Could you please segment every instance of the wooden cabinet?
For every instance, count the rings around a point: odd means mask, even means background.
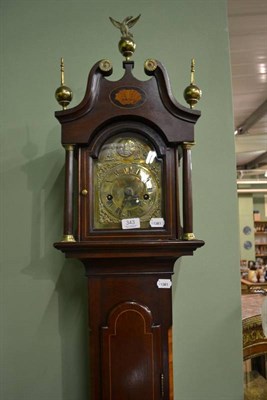
[[[255,245],[255,257],[258,258],[262,258],[264,261],[264,263],[267,263],[267,221],[255,221],[254,224]]]

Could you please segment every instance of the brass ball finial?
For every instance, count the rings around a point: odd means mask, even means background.
[[[122,34],[121,39],[118,45],[120,53],[126,58],[126,61],[129,61],[133,54],[136,48],[136,44],[133,39],[133,35],[130,31],[130,28],[132,28],[140,18],[141,14],[136,17],[129,16],[125,18],[122,22],[117,21],[111,17],[109,17],[113,25],[120,30],[121,34]]]
[[[64,61],[62,57],[61,60],[60,68],[61,72],[61,85],[56,89],[55,94],[56,99],[62,107],[64,111],[70,103],[72,99],[73,95],[72,91],[69,87],[64,84]]]
[[[120,53],[125,57],[126,61],[129,61],[132,56],[133,55],[136,48],[136,45],[134,41],[130,38],[124,38],[122,37],[118,45]]]
[[[202,95],[202,93],[201,89],[197,86],[196,86],[194,82],[195,65],[195,61],[193,58],[191,61],[191,80],[190,85],[185,88],[184,93],[184,97],[185,101],[189,104],[191,109],[197,104],[200,99]]]

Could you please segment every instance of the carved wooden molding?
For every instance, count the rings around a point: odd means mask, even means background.
[[[252,357],[256,357],[256,356],[267,352],[267,339],[263,333],[261,315],[256,315],[243,320],[243,359],[245,360]]]

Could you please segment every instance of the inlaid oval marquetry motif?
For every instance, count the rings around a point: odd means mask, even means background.
[[[110,95],[110,100],[111,98],[112,103],[119,107],[126,108],[135,108],[141,106],[146,100],[146,95],[144,91],[138,88],[134,87],[121,87],[112,91]]]

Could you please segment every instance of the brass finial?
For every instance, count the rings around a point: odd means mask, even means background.
[[[193,58],[191,61],[191,71],[190,80],[190,84],[194,85],[192,84],[194,84],[194,80],[195,66],[195,61]]]
[[[119,44],[118,43],[119,50],[121,53],[126,59],[126,61],[129,61],[133,54],[136,48],[136,44],[133,40],[133,35],[130,31],[129,29],[134,26],[139,19],[141,15],[140,13],[137,17],[128,16],[121,22],[115,20],[111,17],[109,17],[113,25],[120,30],[122,35]]]
[[[191,110],[197,104],[200,99],[202,95],[202,93],[201,89],[197,86],[196,86],[194,81],[195,65],[195,61],[193,58],[191,61],[191,66],[190,85],[184,89],[184,97],[186,101],[190,106]]]
[[[144,67],[147,72],[152,72],[156,70],[157,68],[157,61],[153,59],[147,59],[144,64]]]
[[[56,101],[57,99],[58,102],[62,107],[64,111],[70,103],[72,99],[73,95],[71,89],[64,84],[64,61],[62,57],[61,60],[60,66],[61,76],[61,84],[57,89],[55,93]]]

